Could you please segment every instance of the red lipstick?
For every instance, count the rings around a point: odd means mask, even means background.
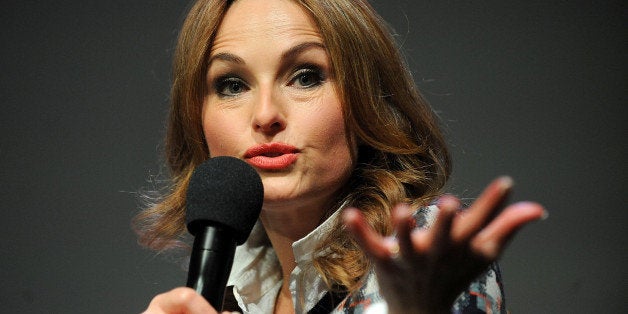
[[[272,143],[266,143],[254,146],[247,150],[244,156],[246,162],[255,167],[264,170],[279,170],[287,168],[295,162],[298,156],[298,150],[296,147],[282,143],[274,142]]]

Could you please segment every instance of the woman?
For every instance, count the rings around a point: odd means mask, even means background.
[[[463,215],[456,215],[460,205],[454,197],[444,196],[436,201],[450,173],[450,159],[431,109],[419,95],[384,23],[366,2],[351,0],[199,0],[194,4],[182,28],[175,57],[172,102],[166,148],[167,158],[172,174],[172,188],[162,201],[136,217],[141,240],[145,245],[160,250],[176,245],[178,237],[184,233],[185,190],[193,168],[209,157],[225,155],[240,158],[252,165],[262,177],[265,193],[260,219],[246,243],[237,249],[227,295],[246,313],[360,312],[377,309],[394,313],[468,312],[476,309],[495,312],[504,311],[497,269],[493,264],[509,239],[519,227],[544,215],[542,206],[530,202],[511,205],[497,215],[513,182],[507,177],[496,179]],[[191,289],[179,288],[155,297],[145,313],[215,313],[214,309]]]

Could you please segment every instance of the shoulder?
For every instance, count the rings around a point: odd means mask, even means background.
[[[357,290],[349,294],[336,308],[332,313],[334,314],[345,313],[356,313],[354,314],[364,313],[373,305],[385,302],[380,292],[379,286],[377,281],[375,272],[372,270],[368,272],[363,285]]]
[[[500,269],[498,263],[492,263],[489,267],[486,272],[477,278],[456,300],[452,309],[452,313],[507,313],[504,296]]]

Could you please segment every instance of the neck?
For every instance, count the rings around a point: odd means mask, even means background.
[[[283,277],[284,286],[289,284],[289,276],[296,265],[292,245],[296,241],[304,237],[318,226],[322,218],[323,214],[323,210],[297,210],[293,211],[289,210],[283,211],[266,211],[262,210],[260,217],[266,232],[281,265]]]
[[[325,211],[322,206],[306,208],[281,208],[263,209],[260,218],[270,241],[277,256],[281,267],[283,280],[281,292],[290,297],[289,285],[290,283],[290,276],[296,265],[292,244],[305,236],[317,227],[321,221]]]

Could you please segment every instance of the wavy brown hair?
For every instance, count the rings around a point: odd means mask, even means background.
[[[391,233],[390,211],[393,205],[400,202],[407,202],[417,206],[425,205],[440,193],[448,178],[451,170],[450,158],[436,118],[431,108],[419,93],[387,25],[365,0],[294,0],[310,14],[318,25],[330,60],[339,98],[342,104],[348,141],[358,147],[355,168],[335,207],[329,209],[329,216],[341,203],[360,208],[371,227],[385,236]],[[181,30],[174,59],[173,81],[171,95],[171,104],[165,150],[167,164],[171,174],[171,185],[160,200],[137,215],[133,222],[142,244],[156,250],[163,250],[176,245],[184,232],[185,193],[192,170],[209,156],[202,132],[201,111],[204,96],[206,92],[205,79],[208,58],[213,40],[222,19],[232,1],[218,0],[198,0],[191,8]],[[360,286],[361,280],[371,267],[370,262],[354,240],[345,232],[341,221],[336,221],[332,232],[318,248],[319,253],[313,263],[329,286],[352,291]]]

